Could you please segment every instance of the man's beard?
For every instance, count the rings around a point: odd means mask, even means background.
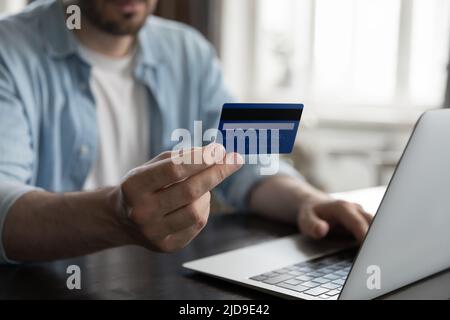
[[[104,32],[114,35],[120,36],[127,35],[136,35],[145,23],[147,15],[138,21],[132,21],[135,20],[135,14],[123,14],[119,19],[115,19],[107,16],[102,12],[102,8],[98,4],[98,2],[94,0],[79,0],[78,2],[83,16],[93,25]],[[136,0],[146,4],[147,7],[147,0]]]

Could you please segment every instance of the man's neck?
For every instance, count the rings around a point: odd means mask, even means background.
[[[75,34],[77,38],[82,44],[88,48],[104,55],[116,58],[120,58],[126,56],[132,49],[136,41],[136,37],[131,35],[119,36],[112,35],[102,31],[86,20],[82,22],[84,27],[79,30],[75,30]]]

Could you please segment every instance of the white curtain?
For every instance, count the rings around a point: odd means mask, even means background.
[[[27,4],[27,0],[1,0],[0,3],[0,14],[4,15],[5,14],[11,14],[19,11]]]

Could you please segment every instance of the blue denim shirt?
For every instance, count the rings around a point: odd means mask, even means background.
[[[66,28],[64,11],[60,1],[38,1],[19,14],[0,20],[0,240],[5,218],[13,203],[26,192],[39,189],[55,192],[80,191],[95,159],[98,140],[95,101],[89,86],[91,67],[78,55],[78,44],[72,32]],[[163,151],[172,149],[171,132],[178,127],[193,130],[194,121],[203,120],[203,129],[216,128],[222,103],[233,101],[224,85],[221,70],[213,48],[199,33],[184,25],[151,16],[138,35],[138,58],[134,76],[146,86],[150,99],[150,150],[149,159]],[[219,188],[229,203],[239,206],[254,183],[261,179],[259,167],[247,165],[237,174],[227,180]],[[290,166],[283,165],[280,172],[288,174],[297,174]],[[8,262],[0,241],[0,263]]]

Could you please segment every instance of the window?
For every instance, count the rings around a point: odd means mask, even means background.
[[[19,11],[27,4],[27,0],[4,0],[0,1],[0,14],[10,14],[15,13]]]
[[[342,109],[356,107],[361,111],[370,108],[381,109],[422,110],[442,106],[445,94],[450,36],[450,1],[446,0],[273,0],[252,0],[248,1],[228,0],[223,3],[224,7],[222,55],[226,77],[230,86],[243,100],[284,101],[301,101],[314,106],[316,110],[321,108],[342,106]]]

